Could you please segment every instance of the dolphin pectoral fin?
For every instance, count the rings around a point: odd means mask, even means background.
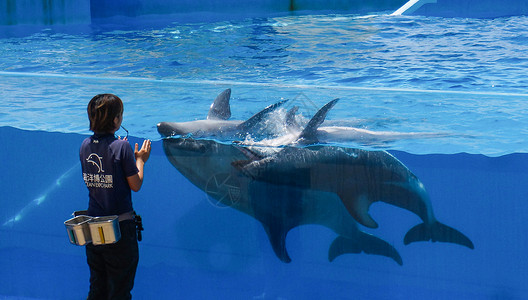
[[[367,227],[372,228],[378,228],[378,224],[372,218],[368,213],[369,212],[365,211],[358,214],[356,213],[352,214],[353,217],[361,224]]]
[[[236,161],[231,162],[232,167],[233,167],[240,172],[245,176],[254,180],[257,178],[257,174],[254,173],[254,168],[246,168],[246,166],[253,162],[250,160],[238,160]]]
[[[250,164],[263,158],[263,157],[252,151],[248,149],[241,147],[235,147],[249,159],[245,160],[235,160],[231,162],[231,166],[232,166],[246,176],[253,179],[256,179],[257,175],[255,171],[259,170],[254,167],[248,166]]]
[[[385,241],[372,235],[363,232],[359,232],[360,234],[357,239],[353,239],[342,236],[338,236],[333,242],[330,247],[328,257],[331,262],[341,255],[349,253],[359,253],[363,252],[367,254],[371,254],[385,256],[391,258],[400,265],[403,265],[402,259],[397,250],[391,245]]]
[[[349,213],[356,221],[365,226],[371,228],[377,228],[378,226],[377,222],[373,220],[373,219],[368,213],[369,208],[372,202],[366,195],[362,195],[354,199],[349,199],[341,195],[339,195],[343,203],[347,209]]]
[[[290,258],[286,249],[286,240],[287,230],[285,230],[281,227],[276,224],[267,225],[263,224],[273,249],[276,255],[282,262],[289,263],[291,262],[291,258]]]
[[[244,147],[236,146],[236,149],[240,151],[242,153],[251,161],[261,160],[261,159],[265,157],[261,155],[250,149]]]
[[[436,221],[430,226],[424,223],[416,225],[407,232],[404,238],[404,244],[407,245],[413,242],[422,241],[427,241],[431,240],[434,242],[442,242],[453,243],[465,246],[471,249],[474,249],[474,246],[471,240],[459,231],[441,223]]]
[[[251,160],[237,160],[232,162],[231,161],[231,165],[236,169],[240,171],[244,171],[244,167],[252,162]]]

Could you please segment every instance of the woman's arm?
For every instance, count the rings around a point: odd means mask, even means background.
[[[142,185],[144,176],[144,165],[149,158],[151,150],[151,141],[145,139],[140,150],[137,143],[135,144],[135,148],[134,152],[136,160],[136,165],[139,171],[139,172],[134,175],[127,177],[127,181],[131,189],[136,192],[139,191]]]

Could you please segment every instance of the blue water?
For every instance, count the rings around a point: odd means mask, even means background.
[[[69,245],[63,223],[73,211],[86,207],[87,193],[80,176],[77,151],[82,139],[89,133],[85,109],[90,98],[97,93],[113,92],[125,101],[124,123],[133,137],[154,139],[153,150],[142,191],[134,195],[134,206],[143,216],[145,228],[134,298],[139,299],[497,299],[527,299],[528,266],[523,258],[528,249],[528,239],[524,233],[528,210],[526,117],[527,16],[486,20],[413,17],[390,17],[381,13],[368,16],[346,15],[315,15],[225,19],[207,22],[179,16],[107,19],[89,26],[0,26],[0,139],[1,171],[0,230],[0,299],[84,299],[88,288],[88,273],[83,248]],[[155,125],[161,121],[188,121],[204,118],[213,99],[225,88],[232,88],[232,119],[244,119],[283,98],[301,106],[301,112],[309,118],[316,109],[335,97],[342,98],[328,116],[328,122],[378,131],[447,133],[443,138],[399,140],[383,145],[358,145],[372,148],[389,150],[424,182],[439,220],[464,232],[475,244],[474,250],[450,244],[428,242],[403,245],[403,235],[419,221],[413,214],[384,204],[372,205],[371,214],[379,223],[379,229],[365,230],[385,239],[401,253],[403,267],[384,257],[351,253],[328,263],[327,250],[336,234],[321,226],[309,225],[296,228],[287,235],[287,247],[293,262],[287,265],[276,258],[258,221],[233,209],[216,207],[166,160]],[[358,147],[354,142],[342,146]]]
[[[113,19],[89,26],[58,26],[50,27],[2,26],[3,36],[0,40],[0,63],[2,107],[0,125],[51,131],[87,133],[83,106],[92,95],[103,91],[117,93],[126,103],[125,122],[135,135],[159,139],[155,126],[159,121],[186,121],[203,118],[213,98],[225,88],[233,88],[233,118],[245,119],[266,106],[283,98],[300,100],[312,109],[303,112],[308,116],[329,100],[339,96],[341,100],[328,116],[329,120],[345,120],[365,129],[406,132],[443,132],[452,135],[452,139],[401,141],[387,147],[417,153],[480,153],[493,156],[527,151],[526,138],[525,71],[528,58],[526,49],[528,17],[489,19],[456,19],[413,17],[392,17],[382,14],[368,16],[346,15],[317,15],[240,19],[210,22],[182,19],[181,15],[161,18]]]

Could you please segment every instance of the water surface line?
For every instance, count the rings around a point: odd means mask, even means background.
[[[198,85],[202,84],[217,85],[245,86],[266,87],[305,89],[325,89],[334,90],[367,91],[392,92],[417,93],[423,93],[473,95],[502,96],[511,97],[528,97],[528,94],[524,93],[491,92],[481,91],[474,91],[434,90],[407,88],[371,87],[349,86],[339,86],[333,85],[281,83],[250,82],[226,80],[199,80],[177,79],[161,79],[137,77],[107,77],[83,75],[69,74],[41,73],[17,72],[12,72],[0,71],[0,76],[29,77],[56,78],[107,81],[137,82],[158,83],[181,84],[189,84]]]

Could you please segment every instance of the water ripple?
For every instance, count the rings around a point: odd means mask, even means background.
[[[169,85],[160,88],[159,82],[231,82],[243,87],[254,86],[255,92],[239,90],[251,105],[262,105],[256,98],[270,102],[278,97],[295,97],[302,91],[321,101],[329,97],[316,92],[321,87],[331,87],[337,91],[329,94],[346,98],[362,99],[366,101],[347,105],[342,103],[343,111],[336,107],[336,114],[344,119],[354,119],[359,115],[348,115],[346,111],[360,109],[368,120],[386,118],[394,114],[408,121],[391,124],[402,130],[418,130],[422,128],[442,128],[448,130],[465,130],[470,133],[483,132],[495,137],[485,126],[502,126],[502,137],[516,141],[524,139],[510,133],[509,126],[526,127],[520,114],[511,111],[503,115],[505,105],[525,113],[524,102],[514,99],[492,104],[489,95],[527,93],[528,79],[525,74],[528,66],[528,17],[485,19],[371,16],[343,15],[314,15],[310,16],[289,16],[195,23],[179,23],[176,18],[171,22],[154,26],[95,24],[89,27],[72,28],[46,27],[24,34],[0,36],[0,72],[42,75],[36,88],[23,80],[4,77],[2,96],[10,102],[2,106],[2,124],[37,118],[31,126],[47,130],[51,128],[83,129],[84,115],[75,109],[85,110],[76,101],[104,88],[130,96],[154,101],[150,95],[165,99],[195,99],[199,96]],[[175,119],[179,113],[160,102],[163,112],[145,111],[145,121],[136,121],[139,133],[155,131],[151,126],[158,121],[155,116]],[[405,94],[405,90],[428,90],[454,92],[482,93],[486,97],[474,96],[463,97],[439,96],[435,91],[424,98],[434,103],[444,102],[443,106],[418,105],[421,99],[415,95]],[[409,108],[415,115],[404,110],[408,107],[392,107],[404,103],[401,95],[407,95],[423,112],[413,106]],[[136,89],[127,84],[116,84],[115,78],[131,79],[136,84],[149,86],[146,90]],[[207,105],[217,90],[202,89],[199,97]],[[291,91],[279,89],[284,95],[277,96],[277,90],[266,92],[259,84],[266,87],[297,86]],[[361,89],[386,89],[380,94],[362,95]],[[104,84],[86,83],[83,78],[107,78]],[[249,106],[240,114],[247,116],[257,108]],[[56,107],[52,99],[60,99],[57,103],[68,104],[64,108]],[[18,98],[45,104],[18,103]],[[386,110],[370,113],[370,108],[379,106]],[[52,79],[53,75],[75,78],[70,81],[58,78]],[[467,117],[466,111],[479,112],[478,116]],[[451,102],[459,105],[440,112],[434,110],[446,109]],[[494,109],[485,112],[481,108],[489,105]],[[486,103],[472,101],[481,98],[488,99]],[[456,126],[462,122],[475,126]],[[47,124],[45,119],[57,120]],[[201,117],[193,111],[193,118]],[[65,96],[76,100],[71,103]],[[69,115],[61,120],[65,112]]]

